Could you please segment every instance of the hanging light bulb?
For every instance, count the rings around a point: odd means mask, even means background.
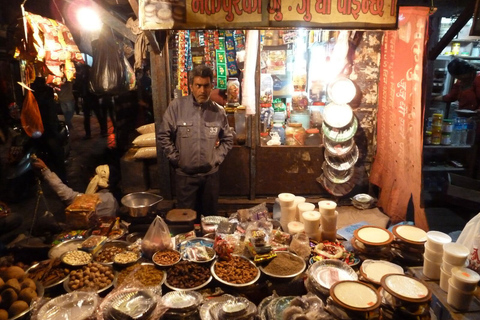
[[[89,7],[83,7],[79,8],[76,14],[77,15],[77,19],[79,22],[82,28],[87,31],[99,31],[102,27],[103,24],[97,12],[93,9]]]

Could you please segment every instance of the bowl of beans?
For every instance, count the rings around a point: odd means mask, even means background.
[[[61,260],[63,263],[72,267],[79,267],[84,266],[92,262],[92,255],[89,253],[84,251],[78,250],[71,250],[66,252],[61,256]]]
[[[212,276],[208,267],[204,264],[199,264],[194,262],[183,260],[167,269],[167,277],[165,283],[166,286],[172,290],[190,291],[197,290],[206,286],[212,280]]]
[[[172,266],[176,264],[180,261],[181,257],[180,252],[176,250],[171,249],[168,249],[164,250],[158,251],[152,256],[152,260],[154,264],[160,267],[168,267]]]
[[[211,272],[214,278],[220,282],[229,286],[238,287],[245,287],[253,284],[260,278],[260,271],[253,262],[245,257],[238,255],[233,255],[230,260],[218,260],[213,263],[211,267]]]

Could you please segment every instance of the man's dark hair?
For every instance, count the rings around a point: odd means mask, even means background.
[[[193,84],[193,81],[195,77],[210,78],[210,81],[214,80],[213,79],[213,71],[208,67],[204,65],[198,65],[200,66],[196,66],[191,72],[190,70],[189,79],[189,84]]]
[[[472,73],[479,71],[478,70],[475,66],[464,60],[459,58],[455,58],[449,63],[447,68],[449,73],[453,76],[457,76]]]

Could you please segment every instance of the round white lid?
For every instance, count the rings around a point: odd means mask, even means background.
[[[359,308],[363,309],[370,308],[378,304],[379,298],[377,292],[371,287],[363,283],[356,281],[341,281],[336,284],[331,290],[334,297],[341,303],[348,307]]]
[[[422,243],[426,241],[427,241],[427,233],[422,229],[415,226],[409,225],[401,225],[394,229],[396,230],[395,231],[399,237],[409,241]]]
[[[460,281],[462,282],[469,283],[478,283],[480,280],[480,275],[476,272],[475,271],[468,268],[462,267],[453,267],[451,273],[452,271],[452,277],[454,277]]]
[[[365,227],[358,231],[357,236],[358,234],[359,240],[362,240],[373,243],[383,243],[388,241],[390,237],[390,235],[387,231],[380,228],[372,227]]]

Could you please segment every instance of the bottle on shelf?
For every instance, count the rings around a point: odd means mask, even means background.
[[[468,124],[465,118],[463,118],[462,121],[462,129],[460,133],[460,138],[459,145],[463,146],[467,145],[467,140]]]
[[[460,145],[460,135],[463,127],[462,123],[461,118],[455,118],[454,120],[452,133],[451,134],[451,144],[456,146]]]

